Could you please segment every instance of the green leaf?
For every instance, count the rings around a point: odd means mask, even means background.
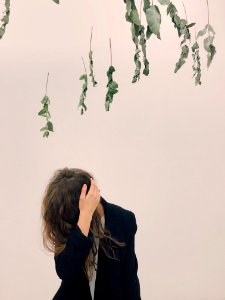
[[[82,74],[79,79],[81,80],[85,80],[86,83],[87,79],[87,74]]]
[[[39,111],[38,115],[43,116],[45,116],[46,112],[46,109],[44,107],[43,109]]]
[[[145,11],[147,23],[148,23],[148,26],[151,32],[155,34],[159,40],[161,38],[160,35],[161,16],[160,12],[157,6],[156,5],[152,5]]]
[[[180,28],[181,20],[181,19],[177,14],[173,17],[173,21],[176,26],[176,27]]]
[[[49,127],[45,126],[41,128],[40,131],[48,130],[48,128]]]
[[[132,5],[131,0],[126,0],[124,1],[126,4],[127,15],[130,16],[132,9]]]
[[[48,129],[49,131],[53,131],[53,126],[52,122],[48,121],[47,124]]]
[[[207,66],[209,69],[209,65],[210,66],[215,54],[216,54],[216,49],[214,45],[212,44],[210,44],[209,47],[209,51],[207,57]]]
[[[115,72],[115,68],[111,65],[108,70],[107,73],[107,75],[110,81],[112,80],[112,73]]]
[[[49,131],[45,131],[43,135],[43,137],[48,137],[49,135]]]
[[[5,15],[1,20],[5,25],[8,24],[9,20],[9,15]]]
[[[182,50],[179,61],[176,64],[175,70],[174,71],[175,73],[184,65],[186,61],[184,60],[188,57],[189,51],[189,49],[187,45],[183,45],[182,48]]]
[[[204,40],[204,47],[207,52],[210,52],[210,46],[213,42],[214,38],[213,36],[209,36],[205,39]]]
[[[215,32],[213,28],[210,24],[208,24],[208,28],[209,32],[211,32],[214,36],[215,34]]]
[[[118,88],[118,83],[114,81],[112,81],[109,85],[110,89],[114,89]]]
[[[0,29],[0,38],[2,38],[5,32],[5,30],[1,28]]]
[[[195,25],[197,24],[195,23],[191,23],[187,25],[187,28],[190,28],[194,26]]]
[[[199,31],[197,35],[197,39],[202,36],[206,34],[208,28],[208,24],[207,24],[204,29]]]
[[[10,5],[10,0],[5,0],[5,4],[6,12],[9,13]]]
[[[192,48],[192,52],[193,52],[198,49],[199,49],[199,45],[198,45],[197,41],[193,44]]]
[[[52,0],[57,4],[59,4],[59,0]]]
[[[140,21],[137,9],[133,9],[131,12],[130,16],[133,23],[140,26],[140,24],[141,26]]]
[[[170,4],[170,0],[158,0],[158,2],[162,5],[169,5]]]
[[[180,24],[179,24],[181,29],[184,29],[187,24],[187,21],[184,19],[180,19]]]
[[[45,95],[42,100],[41,103],[44,104],[49,104],[50,102],[50,100],[48,96],[46,95]]]
[[[149,39],[150,38],[152,34],[153,34],[148,26],[147,25],[146,38]]]
[[[145,13],[147,9],[150,8],[151,4],[150,5],[150,0],[144,0],[143,12],[144,11]]]
[[[177,12],[177,10],[175,6],[174,7],[174,3],[173,5],[171,1],[167,8],[167,14],[171,14],[170,15],[171,18],[175,16]]]

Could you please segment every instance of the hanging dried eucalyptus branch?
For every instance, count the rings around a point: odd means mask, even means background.
[[[208,12],[208,23],[203,30],[200,30],[197,35],[197,39],[200,37],[204,36],[207,32],[209,36],[204,39],[204,48],[207,52],[207,67],[209,68],[210,65],[213,59],[215,54],[216,54],[216,49],[213,43],[215,36],[215,32],[213,28],[210,24],[209,17],[209,5],[208,0],[206,0],[207,4]]]
[[[131,27],[132,39],[136,47],[134,57],[135,66],[136,66],[134,75],[133,76],[132,83],[133,83],[137,82],[140,78],[141,65],[140,58],[140,54],[138,54],[142,51],[139,48],[139,43],[140,25],[141,25],[137,9],[134,0],[124,0],[124,1],[126,4],[126,9],[127,9],[125,17],[127,21],[131,23]]]
[[[139,54],[141,51],[137,45],[136,46],[134,57],[135,66],[136,66],[134,75],[133,76],[132,83],[134,83],[138,81],[139,80],[140,80],[141,63],[140,58],[140,54]]]
[[[143,61],[144,67],[143,74],[147,76],[149,75],[149,62],[147,58],[146,49],[146,44],[145,31],[145,27],[142,25],[140,25],[140,37],[139,44],[141,45],[143,56]],[[141,22],[141,16],[142,4],[142,0],[141,0],[140,7],[140,24]]]
[[[108,90],[106,96],[105,103],[105,107],[106,111],[109,111],[110,105],[112,103],[114,94],[116,94],[118,91],[118,84],[117,82],[113,80],[113,73],[115,70],[114,66],[112,64],[112,54],[111,39],[109,39],[110,47],[110,54],[111,60],[110,58],[111,64],[107,72],[108,82],[106,88],[107,86]]]
[[[2,24],[0,28],[0,39],[2,39],[2,37],[3,37],[5,33],[5,29],[8,23],[9,23],[10,7],[10,0],[5,0],[5,10],[4,14],[5,13],[1,20],[2,22]]]
[[[46,88],[45,95],[42,100],[41,103],[43,104],[43,108],[39,111],[38,115],[46,118],[46,125],[40,129],[40,131],[44,131],[43,136],[43,137],[47,137],[49,136],[49,132],[52,131],[53,133],[53,125],[51,121],[48,120],[51,118],[51,115],[49,111],[50,100],[48,96],[47,95],[48,82],[49,72],[47,75]]]
[[[185,19],[181,19],[178,14],[178,12],[175,6],[171,1],[167,0],[158,0],[159,3],[163,5],[167,5],[167,15],[170,15],[170,17],[173,23],[175,28],[177,29],[178,35],[178,36],[183,38],[180,44],[181,46],[181,52],[180,57],[177,63],[176,64],[174,72],[176,73],[184,64],[189,54],[189,48],[187,44],[187,39],[190,43],[191,39],[191,36],[189,28],[195,25],[195,23],[192,23],[188,24],[187,17],[187,15]],[[186,10],[184,6],[185,14],[186,14]]]
[[[194,72],[193,76],[195,79],[195,85],[200,85],[202,84],[201,79],[201,64],[199,52],[199,45],[197,41],[196,32],[195,34],[195,42],[192,47],[192,50],[193,64],[192,68]]]
[[[89,76],[91,76],[93,85],[94,88],[97,84],[97,82],[94,77],[93,68],[93,51],[91,49],[92,37],[93,27],[92,25],[91,33],[90,44],[89,59],[89,64],[90,72]]]
[[[145,42],[143,38],[143,28],[140,21],[138,12],[135,4],[135,0],[123,0],[126,4],[126,12],[125,16],[126,20],[127,21],[131,23],[131,27],[132,39],[136,47],[134,57],[135,66],[136,66],[135,72],[133,76],[132,83],[133,83],[137,82],[140,78],[141,64],[140,58],[140,54],[138,54],[142,51],[139,49],[139,42],[144,52],[143,51],[145,68],[143,72],[143,74],[148,75],[148,62],[145,58],[146,58],[146,47]],[[139,40],[139,36],[141,36],[140,39],[140,43]]]
[[[78,110],[80,106],[82,107],[81,110],[81,114],[82,116],[84,112],[84,108],[86,112],[87,108],[86,104],[85,106],[84,100],[86,99],[86,95],[88,87],[88,79],[85,63],[83,57],[82,58],[82,59],[84,67],[85,73],[80,76],[79,80],[84,80],[84,82],[82,86],[82,92],[80,96],[80,100],[78,106]]]

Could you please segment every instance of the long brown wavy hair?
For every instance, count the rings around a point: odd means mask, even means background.
[[[42,235],[44,248],[55,254],[61,253],[65,248],[67,239],[73,228],[77,224],[79,217],[79,203],[80,195],[83,184],[87,184],[87,194],[90,188],[91,182],[90,178],[94,178],[93,174],[82,169],[64,167],[66,168],[59,169],[55,171],[45,190],[41,207],[42,229]],[[117,245],[122,247],[126,245],[124,242],[121,242],[111,236],[110,232],[107,228],[102,226],[101,218],[96,209],[93,214],[89,230],[93,234],[94,241],[85,262],[85,266],[84,271],[89,281],[93,275],[93,266],[95,269],[95,257],[97,253],[97,241],[99,241],[99,245],[103,250],[107,256],[113,259],[117,259],[112,248],[117,247],[109,242],[112,241]],[[109,255],[110,249],[113,253],[114,257]]]

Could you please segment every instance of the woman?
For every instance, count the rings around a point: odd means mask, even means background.
[[[54,253],[55,268],[58,276],[61,280],[61,284],[52,300],[141,300],[139,279],[137,274],[138,268],[137,258],[135,252],[135,234],[137,230],[136,218],[133,212],[105,200],[100,194],[100,190],[97,186],[91,173],[77,168],[64,168],[56,171],[46,188],[41,209],[43,233],[43,243],[45,248]]]

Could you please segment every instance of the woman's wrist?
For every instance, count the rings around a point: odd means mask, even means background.
[[[80,213],[77,225],[78,225],[82,232],[85,236],[88,236],[90,225],[92,218],[92,214],[90,212],[86,211],[80,211]]]

